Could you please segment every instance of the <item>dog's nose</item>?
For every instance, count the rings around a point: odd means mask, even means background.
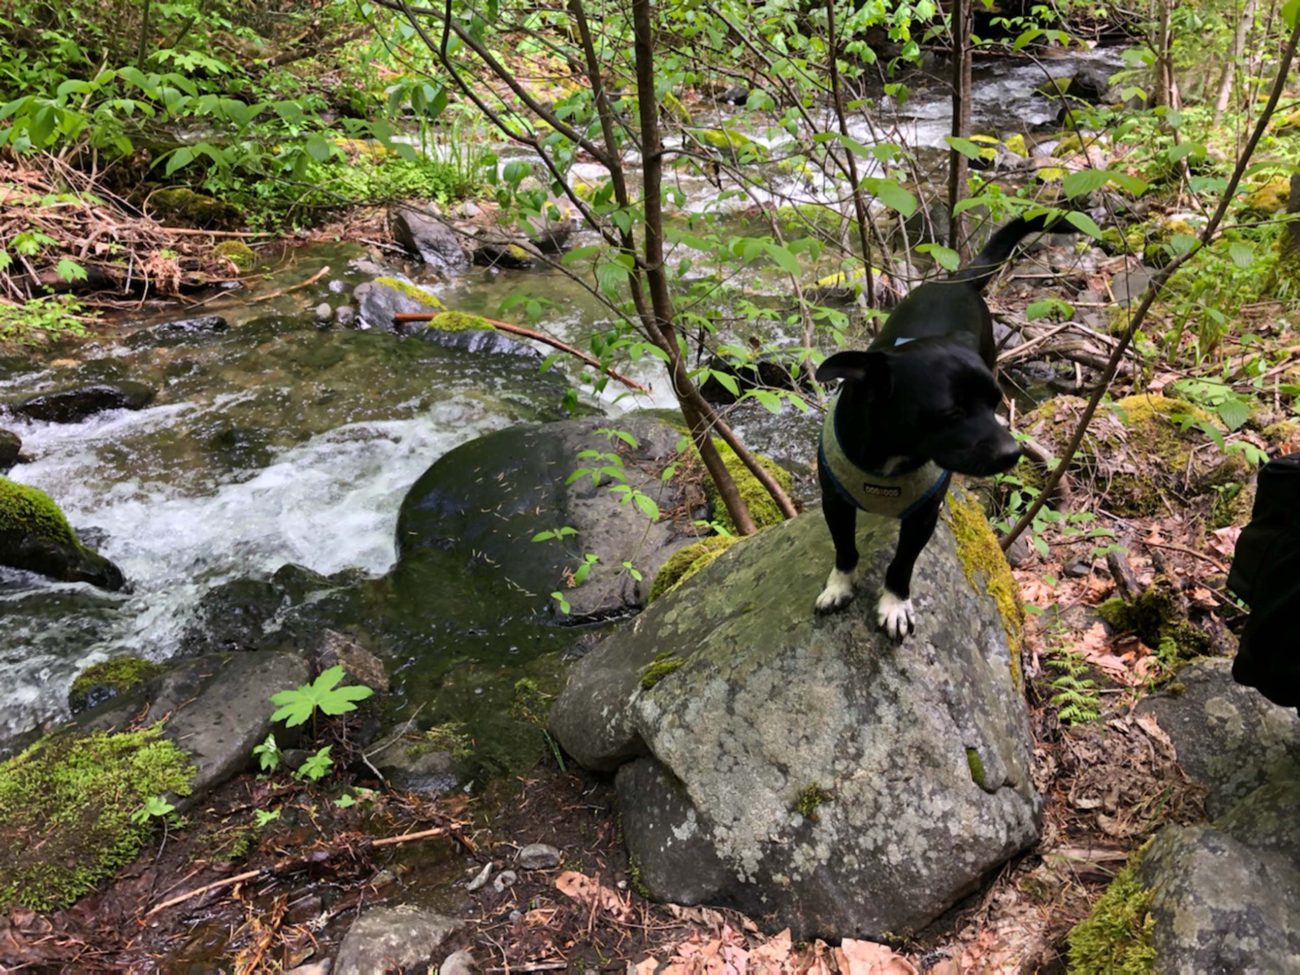
[[[1014,466],[1021,458],[1023,452],[1017,442],[1012,441],[1000,448],[995,458],[996,471],[1005,472]]]

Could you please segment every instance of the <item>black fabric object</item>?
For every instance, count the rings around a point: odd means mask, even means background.
[[[1239,649],[1231,671],[1236,682],[1258,689],[1268,699],[1280,705],[1300,709],[1300,454],[1293,454],[1270,461],[1259,472],[1252,519],[1239,536],[1227,584],[1252,610],[1241,636]]]

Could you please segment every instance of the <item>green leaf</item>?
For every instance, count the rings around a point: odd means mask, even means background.
[[[640,492],[638,492],[633,495],[634,502],[644,515],[652,521],[658,521],[660,517],[660,511],[657,504],[650,496]]]
[[[1065,214],[1066,220],[1082,232],[1098,240],[1102,238],[1102,231],[1091,217],[1084,213],[1076,211]]]
[[[315,160],[322,163],[328,160],[334,152],[334,148],[331,143],[318,134],[312,134],[307,139],[304,147],[306,152]]]
[[[1105,185],[1112,174],[1107,170],[1090,168],[1071,173],[1065,177],[1062,183],[1062,189],[1067,198],[1072,198],[1085,195]]]
[[[974,142],[968,139],[952,136],[945,136],[945,141],[949,147],[969,159],[976,160],[980,158],[981,154],[981,147]]]
[[[1218,415],[1230,431],[1235,431],[1243,426],[1250,419],[1250,405],[1242,399],[1233,397],[1221,403],[1217,409]]]
[[[782,270],[793,276],[799,276],[801,269],[797,257],[786,248],[774,243],[766,243],[764,248],[769,256]]]
[[[920,252],[927,253],[944,269],[950,271],[956,271],[960,264],[960,256],[957,251],[942,245],[932,243],[919,245],[916,249]]]
[[[1232,242],[1229,246],[1229,255],[1234,264],[1243,269],[1248,268],[1255,262],[1255,254],[1253,249],[1249,244],[1242,242]]]
[[[1300,20],[1300,0],[1289,0],[1282,8],[1281,15],[1287,26],[1293,29]]]
[[[336,686],[344,677],[344,667],[336,665],[322,672],[313,682],[295,689],[278,692],[269,699],[279,707],[272,715],[272,721],[284,720],[287,727],[293,727],[303,723],[311,717],[317,708],[327,715],[336,715],[355,710],[356,702],[369,698],[374,693],[372,689],[363,685]]]
[[[904,187],[895,179],[883,178],[868,178],[862,180],[863,186],[885,205],[905,217],[909,217],[916,211],[918,203],[916,196]]]

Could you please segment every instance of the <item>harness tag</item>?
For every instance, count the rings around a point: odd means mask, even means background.
[[[862,485],[862,489],[865,494],[872,496],[886,498],[898,498],[901,494],[901,488],[894,486],[883,486],[864,481]]]

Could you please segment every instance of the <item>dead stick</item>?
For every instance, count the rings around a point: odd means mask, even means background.
[[[270,300],[309,286],[317,281],[331,270],[327,264],[320,269],[308,279],[292,286],[250,299],[250,303]]]
[[[204,894],[208,892],[237,884],[244,881],[254,879],[261,875],[263,871],[259,870],[251,870],[203,886],[169,899],[157,905],[145,914],[146,919],[167,908]]]
[[[194,236],[226,237],[231,238],[260,237],[273,237],[276,233],[268,231],[225,231],[194,228],[177,228],[157,226],[151,229],[157,232],[177,235]]]
[[[626,386],[643,393],[651,392],[643,385],[621,374],[611,367],[601,364],[598,360],[576,348],[546,334],[526,327],[481,316],[477,316],[495,328],[505,332],[533,339],[565,352],[602,371]],[[438,313],[428,312],[395,313],[393,320],[395,324],[431,321]]]

